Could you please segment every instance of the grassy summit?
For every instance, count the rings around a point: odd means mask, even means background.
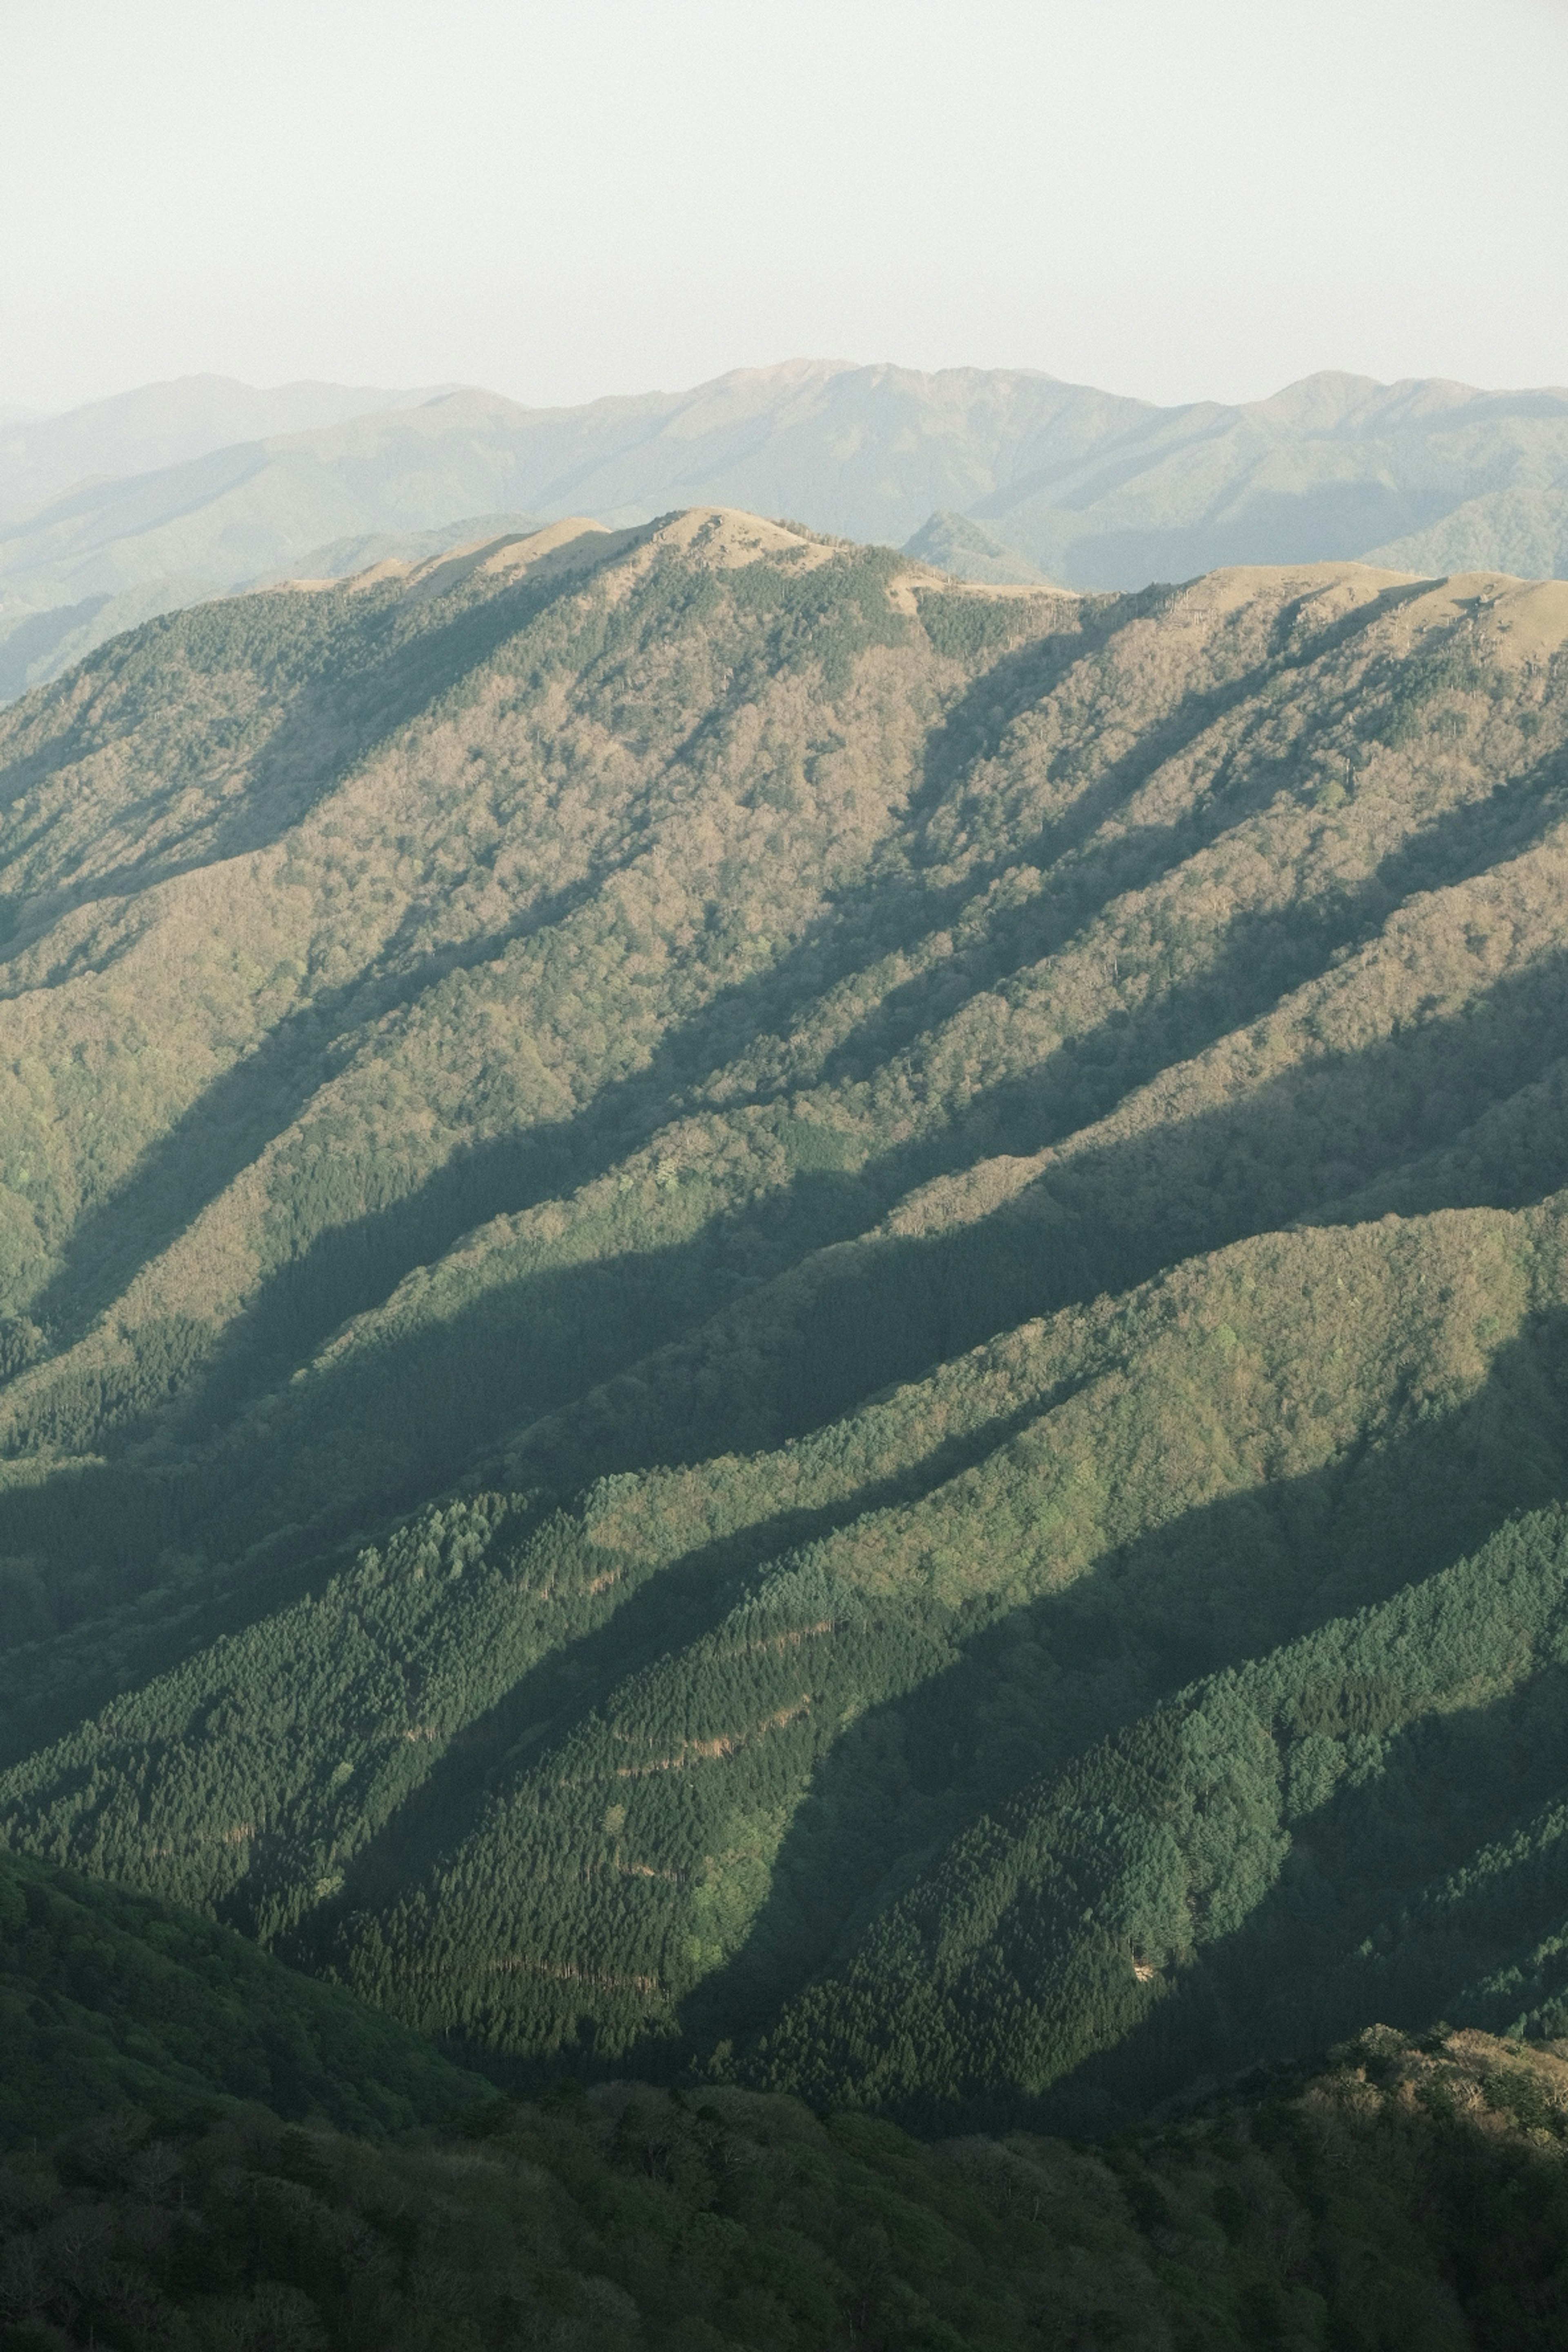
[[[1131,597],[960,586],[892,553],[713,509],[616,534],[575,523],[332,586],[245,596],[150,625],[0,716],[0,1836],[16,1850],[209,1914],[515,2080],[552,2066],[738,2080],[936,2123],[1107,2122],[1215,2068],[1285,2055],[1365,2023],[1568,2024],[1558,1715],[1568,1328],[1568,586],[1326,567],[1230,572]]]

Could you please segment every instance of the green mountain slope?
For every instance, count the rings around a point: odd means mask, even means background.
[[[0,1231],[1,1839],[224,1920],[493,2068],[700,2069],[930,2117],[1117,2114],[1144,2092],[1388,2019],[1552,2023],[1568,1889],[1555,1871],[1556,1519],[1565,1488],[1568,588],[1310,566],[1120,598],[959,586],[904,558],[715,510],[613,533],[575,523],[324,589],[242,597],[138,632],[0,717]],[[1425,1774],[1447,1793],[1401,1844]]]
[[[988,584],[1046,584],[1043,574],[1026,559],[986,529],[959,513],[937,511],[905,543],[905,552],[955,577]]]
[[[283,2116],[365,2132],[455,2121],[483,2100],[483,2087],[405,2032],[336,1989],[299,1977],[232,1932],[137,1893],[88,1880],[16,1856],[0,1857],[0,2147],[21,2147],[132,2106],[172,2125],[258,2103]]]
[[[879,1918],[843,1977],[812,1987],[787,2015],[768,2049],[773,2072],[794,2083],[905,2105],[1044,2091],[1077,2068],[1090,2113],[1097,2088],[1144,2102],[1230,2055],[1299,2047],[1370,2007],[1416,2021],[1452,2007],[1555,2032],[1568,2021],[1568,1881],[1562,1854],[1568,1758],[1562,1731],[1568,1556],[1560,1514],[1517,1520],[1479,1555],[1375,1610],[1335,1622],[1273,1656],[1204,1683],[970,1828],[939,1866]],[[1114,2063],[1085,2067],[1086,2056],[1109,2049]]]

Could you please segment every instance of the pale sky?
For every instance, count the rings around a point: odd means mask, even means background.
[[[1160,400],[1258,397],[1315,368],[1453,376],[1485,384],[1568,383],[1568,0],[0,0],[0,403],[56,409],[149,380],[208,369],[269,384],[305,375],[369,384],[477,382],[532,404],[692,383],[727,369],[807,354],[941,367],[1023,365]]]

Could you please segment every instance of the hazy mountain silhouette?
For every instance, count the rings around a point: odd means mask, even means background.
[[[904,543],[904,551],[953,576],[986,584],[1047,584],[1038,568],[983,525],[952,511],[938,511]]]
[[[1120,590],[1236,563],[1363,559],[1426,573],[1490,568],[1544,577],[1568,571],[1568,392],[1485,392],[1432,378],[1386,385],[1346,374],[1316,374],[1260,403],[1162,407],[1024,371],[957,369],[939,373],[805,360],[729,374],[694,389],[536,411],[473,389],[427,398],[307,386],[263,395],[200,380],[126,396],[100,425],[94,411],[9,432],[26,478],[54,485],[0,527],[0,695],[56,674],[91,645],[152,614],[300,567],[316,549],[426,532],[500,512],[637,524],[696,502],[745,508],[869,541],[902,546],[924,530],[947,535],[915,551],[973,576],[997,580],[1017,557],[1041,576],[1074,586]],[[306,409],[332,406],[334,422],[279,432],[266,404]],[[82,485],[88,450],[124,452],[110,480]],[[953,516],[1008,553],[958,549]],[[224,425],[244,414],[246,438]]]
[[[56,415],[0,410],[0,519],[11,519],[86,480],[155,470],[193,460],[226,446],[273,435],[321,429],[356,415],[427,399],[433,391],[411,392],[303,381],[262,389],[216,374],[202,374],[146,385]]]

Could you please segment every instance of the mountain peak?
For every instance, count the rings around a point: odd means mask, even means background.
[[[903,544],[905,552],[960,579],[998,584],[1045,584],[1045,575],[1025,557],[980,523],[950,511],[937,511]]]

